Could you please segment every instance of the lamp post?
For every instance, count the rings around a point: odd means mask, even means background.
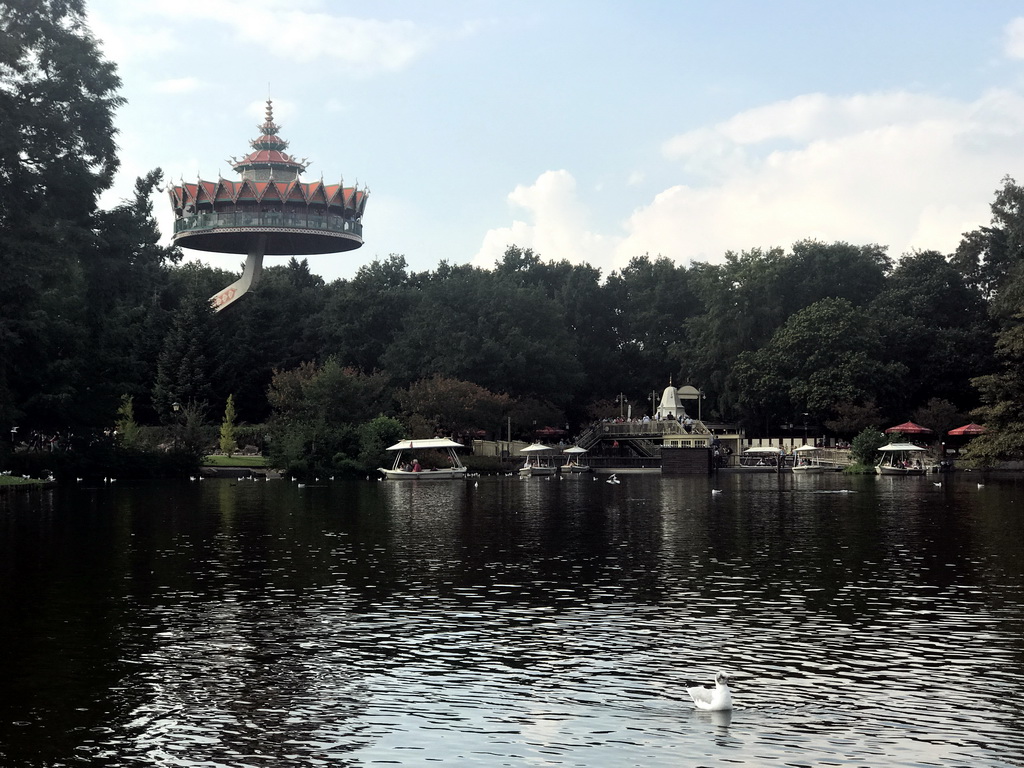
[[[655,390],[652,390],[651,396],[652,408],[651,418],[654,419],[656,415],[656,396],[657,394]]]
[[[172,409],[174,414],[173,439],[173,447],[176,452],[178,449],[180,426],[180,417],[181,405],[178,401],[172,402]]]
[[[804,441],[803,441],[806,446],[807,442],[807,422],[809,414],[806,412],[801,415],[803,415],[804,437]]]
[[[702,388],[698,388],[698,421],[702,422],[702,400],[706,398],[705,392]]]
[[[620,393],[617,398],[620,406],[620,421],[623,417],[623,410],[625,399],[624,393]]]

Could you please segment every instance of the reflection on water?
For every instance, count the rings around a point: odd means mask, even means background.
[[[712,480],[625,475],[619,486],[592,479],[482,478],[466,482],[336,483],[300,489],[289,483],[227,482],[72,490],[0,500],[0,674],[0,763],[4,765],[223,766],[422,764],[431,761],[502,765],[826,764],[1020,766],[1024,749],[1024,485],[1013,478],[991,478],[982,490],[968,474],[934,486],[929,478],[724,475]],[[720,667],[733,673],[734,713],[695,712],[683,689],[710,682]]]

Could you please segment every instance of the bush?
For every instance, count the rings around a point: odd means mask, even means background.
[[[872,465],[876,463],[876,456],[879,448],[886,444],[886,436],[875,427],[868,427],[855,436],[851,444],[851,454],[859,464]]]

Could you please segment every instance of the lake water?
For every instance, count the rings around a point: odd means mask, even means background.
[[[724,475],[713,479],[626,475],[618,486],[586,477],[556,480],[483,477],[465,482],[354,482],[302,488],[291,482],[226,481],[62,489],[0,497],[0,766],[342,766],[455,764],[489,766],[1024,766],[1024,479],[961,474],[946,479],[822,476]],[[719,668],[733,674],[733,712],[697,713],[684,692],[688,685],[709,684]]]

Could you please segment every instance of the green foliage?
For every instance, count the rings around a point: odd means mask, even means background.
[[[396,398],[406,420],[411,424],[421,424],[422,433],[413,433],[410,437],[430,437],[438,433],[449,435],[459,438],[481,429],[488,431],[496,431],[513,406],[511,398],[503,394],[497,394],[470,382],[435,375],[415,382],[406,389],[396,393]]]
[[[830,418],[845,404],[880,400],[901,387],[905,370],[900,363],[879,361],[880,339],[878,330],[868,315],[845,299],[823,299],[792,315],[764,346],[757,351],[740,353],[733,372],[733,383],[738,392],[738,401],[761,418],[788,419],[792,414],[806,412]]]
[[[368,422],[361,424],[357,429],[359,451],[355,463],[355,468],[362,472],[372,472],[378,467],[391,465],[387,460],[387,447],[396,443],[403,437],[405,428],[400,421],[394,418],[381,415]]]
[[[120,443],[127,448],[137,448],[142,446],[141,432],[134,416],[133,399],[127,395],[122,395],[121,404],[118,410],[118,418],[116,424],[116,430]]]
[[[1017,315],[999,334],[996,349],[1003,367],[1000,371],[973,379],[973,383],[980,393],[982,404],[973,414],[985,427],[985,432],[972,439],[961,452],[961,457],[972,465],[982,467],[994,466],[1001,461],[1024,458],[1024,313]]]
[[[876,427],[868,427],[854,437],[851,443],[851,454],[859,464],[872,465],[876,462],[878,449],[889,442],[884,434]]]
[[[236,452],[238,448],[235,437],[235,422],[236,416],[233,395],[229,395],[227,400],[223,419],[220,428],[219,446],[222,453],[228,456],[230,456]]]
[[[173,314],[171,327],[164,340],[158,363],[152,397],[155,410],[166,420],[172,417],[173,403],[190,402],[194,408],[205,408],[212,398],[210,352],[215,334],[212,308],[205,296],[195,292],[185,298]]]
[[[452,267],[442,264],[430,279],[422,285],[420,298],[405,316],[401,330],[380,360],[384,367],[404,386],[425,376],[435,375],[472,382],[492,391],[503,391],[512,396],[535,395],[559,404],[567,403],[583,379],[576,352],[576,341],[568,331],[558,303],[547,296],[542,288],[524,282],[519,275],[494,274],[469,266]]]
[[[191,400],[183,404],[179,404],[178,412],[172,412],[174,420],[175,440],[174,451],[187,458],[188,462],[197,466],[212,446],[212,436],[207,428],[205,417],[206,407],[204,403],[199,403]]]
[[[881,413],[873,400],[862,404],[843,402],[837,403],[833,409],[834,417],[824,421],[825,426],[834,433],[848,439],[860,432],[882,422]]]
[[[914,410],[911,415],[911,420],[916,423],[932,430],[937,437],[942,438],[949,430],[962,425],[968,420],[953,404],[946,400],[939,398],[931,398],[927,404]]]
[[[93,235],[90,220],[98,195],[109,186],[117,166],[113,113],[123,100],[116,94],[120,84],[113,65],[103,59],[84,22],[84,6],[81,0],[19,0],[0,4],[0,181],[0,398],[0,419],[25,419],[43,428],[62,428],[73,422],[91,399],[81,386],[82,373],[89,363],[85,316],[87,310],[83,272]],[[108,402],[107,420],[113,416],[117,397]]]
[[[333,357],[320,366],[307,362],[292,370],[275,372],[268,395],[273,411],[268,427],[270,438],[270,456],[273,463],[293,473],[305,476],[354,468],[349,461],[360,454],[358,425],[373,419],[385,399],[383,378],[376,375],[366,376],[351,368],[343,368]]]

